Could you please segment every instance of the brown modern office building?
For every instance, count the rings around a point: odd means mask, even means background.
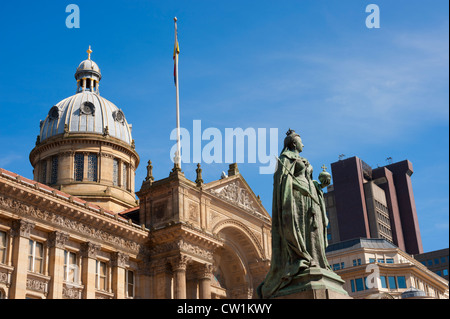
[[[331,164],[333,184],[329,186],[325,195],[329,220],[328,237],[330,244],[355,238],[382,238],[394,244],[404,251],[410,254],[421,254],[423,250],[411,181],[413,170],[411,162],[406,160],[373,169],[363,161],[355,156]]]

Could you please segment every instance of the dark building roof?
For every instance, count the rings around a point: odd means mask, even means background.
[[[398,248],[398,247],[384,239],[374,238],[357,238],[335,243],[330,245],[326,248],[326,252],[330,252],[335,251],[346,249],[367,248]]]

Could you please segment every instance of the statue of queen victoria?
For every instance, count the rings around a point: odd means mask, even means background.
[[[298,298],[298,293],[315,290],[328,291],[332,290],[345,296],[349,296],[342,288],[343,280],[332,271],[326,257],[325,252],[327,245],[327,226],[328,222],[322,188],[330,185],[331,175],[323,170],[319,176],[319,182],[313,179],[313,168],[306,158],[300,156],[304,146],[300,137],[295,131],[289,129],[284,140],[284,147],[278,159],[278,165],[274,175],[272,214],[272,252],[271,267],[264,281],[258,288],[258,294],[260,298],[268,298],[287,297]],[[304,292],[300,298],[308,298]]]

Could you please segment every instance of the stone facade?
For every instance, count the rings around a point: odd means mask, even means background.
[[[140,198],[140,206],[133,208],[143,223],[137,223],[126,214],[118,214],[76,197],[0,168],[0,233],[2,240],[0,244],[0,297],[13,299],[30,298],[78,299],[147,298],[251,298],[268,270],[270,257],[270,217],[240,174],[206,184],[197,184],[185,178],[182,172],[172,173],[168,178],[145,185],[138,194]]]

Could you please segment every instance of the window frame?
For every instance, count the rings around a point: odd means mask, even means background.
[[[28,261],[28,265],[27,270],[34,273],[43,274],[44,272],[44,261],[45,257],[44,244],[41,242],[31,239],[29,239]],[[36,258],[36,247],[38,244],[41,248],[41,253],[42,251],[41,257]],[[40,266],[40,271],[36,271],[36,265],[38,261]]]

